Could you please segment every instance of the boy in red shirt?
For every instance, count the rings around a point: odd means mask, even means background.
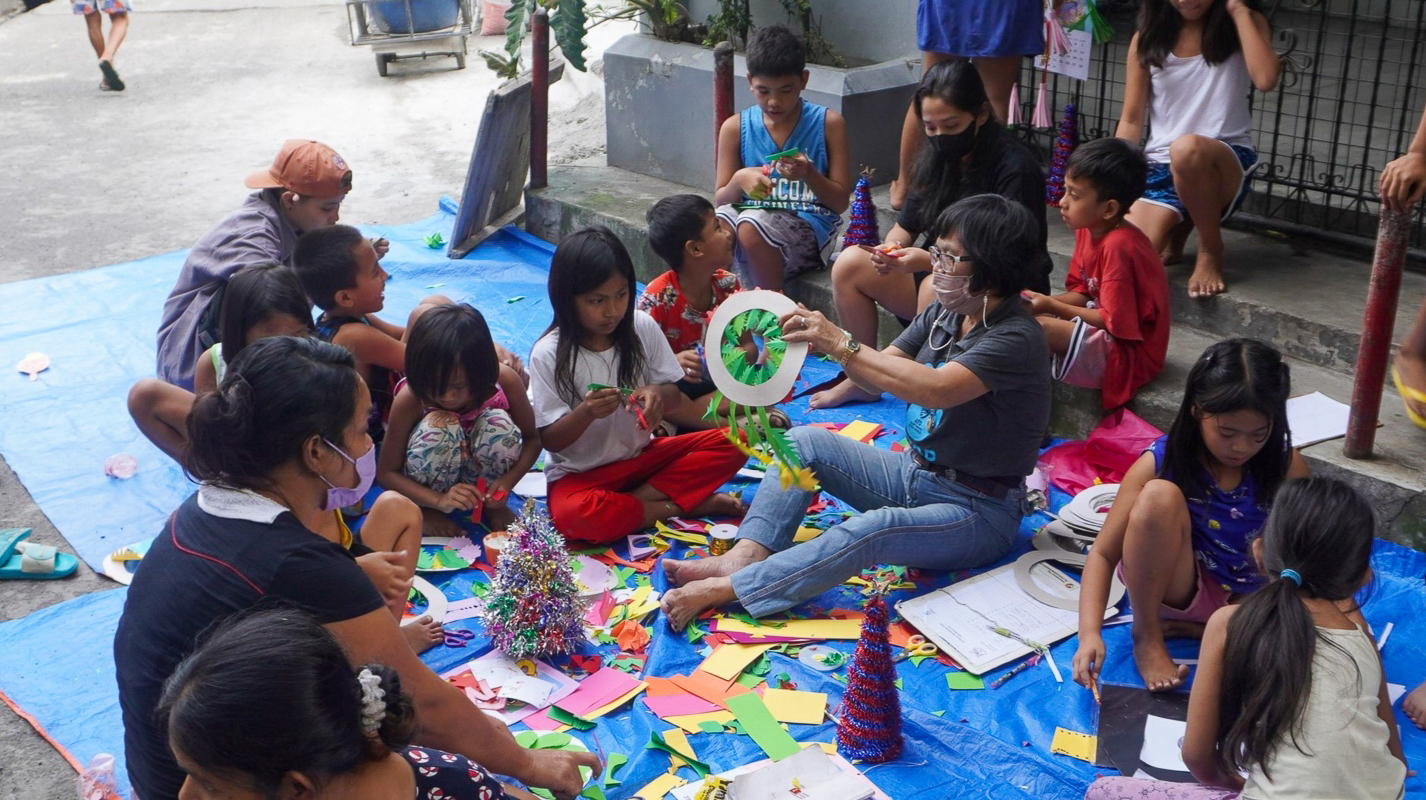
[[[1136,390],[1154,378],[1164,366],[1171,322],[1166,273],[1159,255],[1147,237],[1124,216],[1144,190],[1147,167],[1142,151],[1123,139],[1107,138],[1084,143],[1073,152],[1066,168],[1064,196],[1060,203],[1061,216],[1077,237],[1063,294],[1052,296],[1029,292],[1023,294],[1044,328],[1054,359],[1054,377],[1071,385],[1101,389],[1103,408],[1115,408],[1128,402]]]

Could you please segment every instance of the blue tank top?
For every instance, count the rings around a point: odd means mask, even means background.
[[[1245,470],[1240,485],[1234,490],[1226,491],[1217,486],[1206,469],[1201,468],[1203,484],[1209,489],[1207,498],[1188,498],[1187,506],[1190,515],[1192,544],[1196,558],[1221,586],[1234,593],[1250,593],[1263,586],[1267,581],[1259,572],[1251,552],[1251,543],[1260,533],[1268,513],[1267,505],[1259,501],[1255,478]],[[1156,475],[1162,471],[1167,436],[1159,438],[1148,450],[1154,454]],[[1164,479],[1173,480],[1173,475],[1160,474]]]
[[[826,108],[802,99],[798,123],[785,142],[779,146],[772,138],[763,122],[761,108],[755,105],[740,113],[740,158],[744,167],[766,165],[768,155],[797,147],[822,174],[826,176],[829,166],[825,132]],[[791,211],[811,225],[818,238],[819,248],[824,245],[840,223],[840,216],[819,203],[815,194],[804,180],[790,180],[773,173],[770,177],[774,186],[766,199],[748,205]]]

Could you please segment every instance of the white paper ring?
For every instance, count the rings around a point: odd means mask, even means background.
[[[714,384],[731,402],[746,406],[770,406],[782,401],[792,389],[806,357],[808,347],[806,343],[788,343],[781,364],[766,381],[755,385],[742,382],[734,377],[723,360],[722,342],[725,329],[741,313],[752,310],[766,310],[780,318],[798,308],[791,299],[778,292],[767,290],[750,290],[733,294],[718,306],[709,322],[704,342],[704,348],[709,374]]]

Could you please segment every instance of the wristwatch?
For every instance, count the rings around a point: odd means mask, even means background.
[[[861,348],[861,345],[848,331],[842,330],[848,341],[836,359],[840,366],[845,367],[849,361]]]

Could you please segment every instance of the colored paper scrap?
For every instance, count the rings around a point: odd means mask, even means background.
[[[1057,727],[1051,745],[1051,752],[1072,757],[1093,764],[1097,751],[1097,736]]]
[[[710,732],[706,726],[712,725],[717,729],[712,732],[722,732],[725,725],[733,721],[735,715],[725,710],[720,710],[697,714],[668,716],[663,718],[665,722],[675,725],[689,733]]]
[[[611,632],[622,651],[632,653],[642,653],[650,640],[650,634],[646,628],[633,619],[626,619],[613,628]]]
[[[959,671],[954,671],[947,673],[946,678],[948,687],[953,690],[967,690],[984,689],[984,682],[982,678],[967,672]]]
[[[699,670],[707,672],[723,680],[733,680],[766,651],[771,648],[773,644],[743,644],[729,643],[716,648],[711,655],[707,657],[699,667]]]
[[[794,543],[800,543],[812,540],[824,533],[823,529],[805,525],[799,527],[795,533],[794,538]]]
[[[727,704],[744,730],[771,759],[780,760],[799,751],[799,745],[776,720],[761,697],[752,692],[727,698]]]
[[[826,693],[769,688],[763,692],[762,699],[774,718],[780,722],[802,724],[820,724],[824,720],[827,702]]]
[[[858,419],[842,427],[837,433],[863,443],[869,443],[883,430],[880,424]]]
[[[547,712],[549,717],[553,720],[562,724],[567,725],[579,731],[588,731],[596,726],[596,722],[581,717],[556,706],[552,706]]]
[[[634,690],[643,690],[642,682],[618,670],[604,667],[582,681],[577,690],[561,700],[558,704],[566,710],[579,715],[589,717],[591,712]]]
[[[627,692],[612,700],[604,705],[589,711],[583,714],[586,718],[593,719],[600,717],[622,707],[630,702],[639,694],[644,691],[645,687],[641,684]]]
[[[608,591],[603,591],[597,600],[591,604],[585,615],[585,623],[594,627],[602,627],[609,616],[609,612],[614,608],[615,602]]]
[[[762,637],[767,641],[806,640],[842,640],[853,641],[860,638],[862,620],[858,618],[840,619],[812,619],[776,621],[772,622],[765,620],[752,624],[729,618],[715,620],[716,629],[720,632]]]
[[[629,759],[627,755],[620,753],[609,753],[602,775],[601,782],[604,789],[621,783],[621,779],[617,779],[613,776],[619,769],[626,765]]]
[[[709,766],[697,758],[688,742],[684,733],[681,729],[675,728],[661,734],[657,732],[652,733],[647,748],[667,752],[673,760],[673,764],[678,765],[680,761],[693,769],[701,778],[707,776],[710,771]]]
[[[630,800],[661,800],[674,789],[687,784],[686,780],[670,773],[664,773],[632,795]]]
[[[685,694],[688,692],[668,678],[656,676],[649,676],[644,679],[648,687],[648,693],[649,697]]]
[[[716,703],[694,695],[685,693],[679,695],[647,696],[642,700],[652,712],[658,716],[663,718],[701,714],[722,710],[722,706]]]
[[[672,680],[686,691],[713,703],[726,707],[726,699],[731,696],[747,693],[748,689],[732,681],[725,681],[705,672],[695,671],[691,676],[672,676]]]

